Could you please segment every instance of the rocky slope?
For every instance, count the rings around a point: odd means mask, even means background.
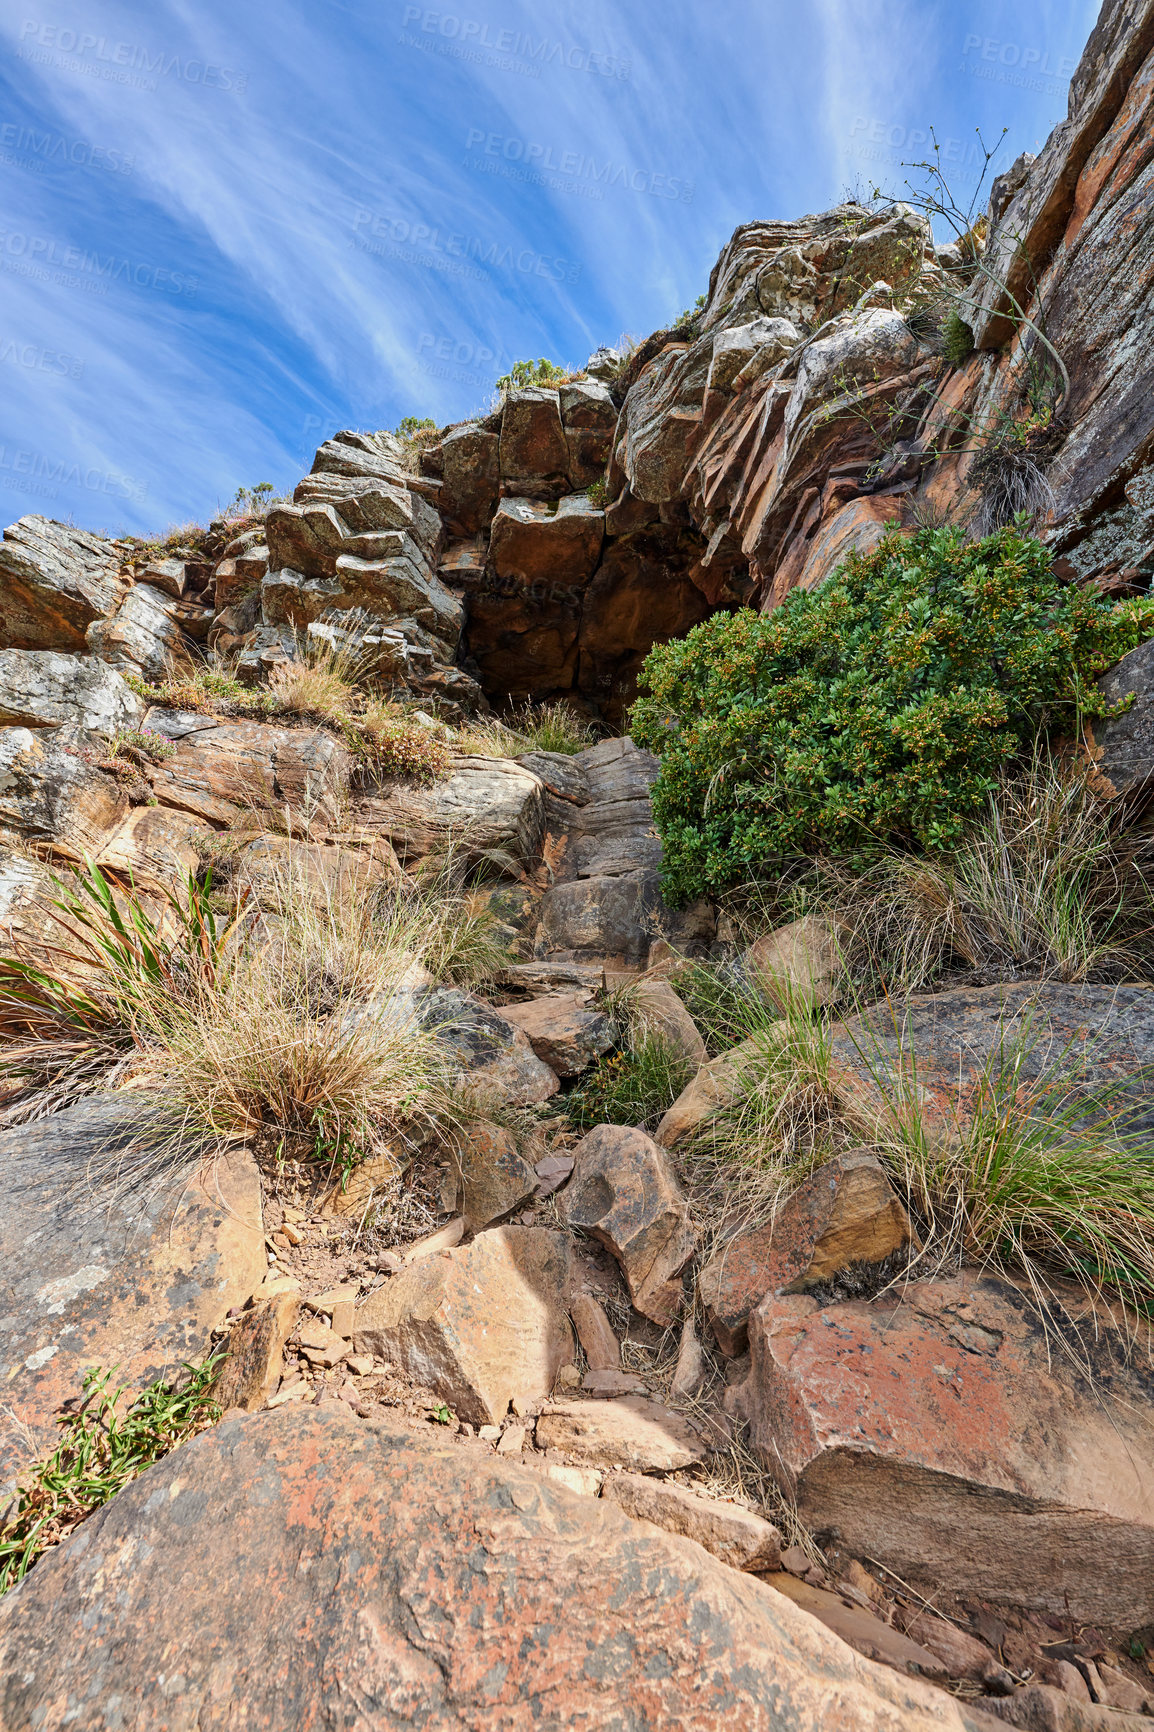
[[[969,248],[937,247],[925,217],[905,204],[742,226],[717,261],[700,315],[563,385],[508,392],[490,417],[446,430],[415,453],[389,434],[342,432],[324,444],[291,499],[168,546],[109,541],[32,516],[0,542],[0,912],[7,951],[59,941],[53,872],[92,861],[125,896],[160,897],[211,861],[277,939],[277,883],[338,902],[351,881],[405,898],[447,849],[488,869],[468,907],[497,921],[508,955],[475,991],[414,965],[387,1004],[489,1108],[403,1164],[389,1148],[339,1178],[270,1128],[191,1171],[165,1156],[171,1126],[130,1065],[57,1111],[0,1131],[4,1486],[17,1486],[80,1400],[85,1367],[116,1365],[133,1391],[214,1350],[225,1417],[94,1514],[0,1601],[2,1726],[752,1726],[1120,1728],[1154,1712],[1154,1376],[1132,1317],[1070,1283],[1049,1312],[1014,1273],[958,1259],[890,1284],[920,1248],[913,1204],[873,1146],[842,1146],[767,1219],[710,1218],[686,1155],[692,1132],[739,1093],[756,1047],[711,1054],[677,984],[695,957],[756,983],[774,1017],[787,990],[830,1023],[828,1093],[848,1124],[878,1119],[912,1051],[926,1144],[947,1152],[974,1119],[992,1056],[1029,1029],[1024,1090],[1047,1053],[1074,1054],[1078,1089],[1106,1079],[1137,1128],[1150,1120],[1154,987],[1030,981],[950,988],[891,1009],[844,1004],[832,931],[810,916],[743,944],[714,905],[664,906],[649,792],[659,764],[619,732],[646,651],[722,607],[773,606],[897,524],[994,522],[1021,480],[1065,576],[1122,595],[1147,588],[1154,568],[1154,449],[1149,355],[1154,0],[1108,0],[1071,86],[1069,119],[994,184],[986,228]],[[375,678],[445,755],[441,774],[425,780],[375,771],[338,724],[269,699],[268,681],[322,643],[371,649]],[[659,1033],[687,1083],[663,1117],[580,1128],[551,1111],[623,1041],[622,1028]],[[1154,784],[1154,649],[1145,644],[1106,676],[1106,696],[1136,702],[1100,730],[1102,787],[1133,799]],[[482,748],[466,726],[495,704],[565,698],[610,736],[575,752]],[[943,309],[952,306],[975,347],[954,366],[943,353]],[[196,682],[207,656],[236,674],[222,698]]]

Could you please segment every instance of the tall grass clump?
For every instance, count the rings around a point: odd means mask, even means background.
[[[1092,765],[1074,758],[1038,751],[1024,768],[1002,775],[988,797],[985,811],[968,825],[953,850],[916,855],[891,850],[861,874],[825,862],[817,897],[838,917],[856,968],[895,991],[915,991],[928,986],[949,970],[964,970],[979,983],[1034,977],[1071,981],[1148,978],[1154,958],[1154,863],[1148,838],[1121,825],[1113,806],[1096,791]]]
[[[598,736],[596,726],[563,703],[527,705],[510,712],[507,718],[479,718],[460,731],[460,748],[486,754],[514,757],[532,751],[574,755],[595,743]]]

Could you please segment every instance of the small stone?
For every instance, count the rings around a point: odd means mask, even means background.
[[[559,1387],[569,1390],[574,1390],[580,1387],[582,1379],[581,1374],[576,1365],[569,1363],[561,1367],[556,1381]]]
[[[1098,1674],[1104,1687],[1104,1698],[1109,1706],[1133,1713],[1150,1713],[1154,1693],[1131,1679],[1116,1668],[1100,1660],[1097,1665]]]
[[[676,1317],[683,1301],[679,1274],[694,1252],[695,1238],[685,1201],[665,1150],[640,1130],[605,1124],[590,1132],[575,1149],[575,1174],[566,1195],[566,1210],[570,1224],[590,1233],[610,1250],[622,1266],[634,1306],[653,1321],[667,1327]]]
[[[502,1432],[497,1445],[497,1453],[505,1455],[519,1455],[524,1447],[527,1439],[527,1428],[522,1425],[510,1425]]]
[[[679,1346],[677,1365],[671,1385],[672,1393],[683,1398],[694,1396],[704,1380],[706,1368],[704,1354],[696,1333],[691,1315],[687,1315],[683,1322]]]
[[[297,1294],[284,1293],[258,1302],[240,1317],[230,1334],[225,1362],[217,1378],[213,1395],[223,1408],[239,1408],[249,1412],[258,1410],[275,1390],[283,1374],[285,1344],[297,1321],[300,1305]]]
[[[697,1542],[730,1566],[742,1570],[778,1570],[780,1563],[780,1534],[775,1526],[744,1507],[705,1497],[676,1484],[630,1473],[608,1475],[602,1495],[616,1503],[625,1513]]]
[[[475,1435],[474,1428],[469,1422],[461,1421],[459,1424],[459,1434],[465,1437],[471,1438]]]
[[[305,1236],[300,1227],[286,1220],[281,1230],[281,1234],[289,1246],[296,1247],[304,1242]]]
[[[402,1265],[409,1265],[424,1258],[452,1248],[460,1244],[465,1232],[465,1222],[463,1217],[458,1217],[443,1227],[410,1245],[403,1254]]]
[[[374,1359],[371,1354],[358,1354],[354,1353],[349,1355],[345,1361],[347,1369],[357,1376],[367,1376],[373,1371]]]
[[[535,1171],[523,1158],[511,1133],[503,1127],[483,1121],[466,1126],[462,1136],[460,1155],[463,1198],[463,1219],[468,1230],[474,1233],[507,1216],[530,1200],[536,1189]]]
[[[269,1409],[274,1409],[291,1401],[302,1400],[312,1396],[312,1385],[302,1378],[298,1378],[284,1386],[266,1400],[265,1407]]]
[[[589,1367],[591,1371],[617,1370],[620,1364],[620,1344],[601,1305],[590,1294],[582,1292],[575,1296],[570,1306],[570,1314]]]
[[[648,1395],[648,1386],[641,1377],[618,1369],[594,1369],[586,1373],[582,1380],[581,1387],[586,1393],[603,1398],[609,1398],[628,1395]]]
[[[804,1578],[812,1567],[811,1561],[803,1548],[797,1545],[791,1545],[781,1554],[781,1565],[783,1569],[796,1576]]]
[[[567,1464],[546,1461],[541,1464],[541,1470],[546,1476],[579,1495],[590,1497],[596,1497],[600,1491],[604,1477],[600,1472],[591,1468],[584,1468]]]
[[[478,1429],[477,1434],[480,1439],[487,1442],[497,1443],[502,1435],[500,1426],[493,1424],[483,1424]]]
[[[388,1250],[378,1256],[371,1262],[371,1266],[384,1273],[391,1275],[398,1273],[403,1266],[403,1259],[399,1253],[393,1250]]]
[[[286,1223],[298,1224],[304,1222],[307,1218],[304,1212],[299,1208],[292,1205],[284,1205],[282,1212]]]

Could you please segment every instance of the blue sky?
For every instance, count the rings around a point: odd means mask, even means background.
[[[149,5],[90,0],[0,0],[0,510],[4,524],[33,511],[113,532],[145,532],[212,515],[243,483],[289,488],[308,470],[316,444],[340,427],[393,428],[408,413],[455,421],[487,405],[496,376],[522,355],[580,364],[598,344],[654,330],[696,299],[723,244],[741,222],[815,212],[874,182],[898,192],[932,125],[967,197],[976,126],[991,140],[1009,128],[998,162],[1039,146],[1065,111],[1068,79],[1098,10],[1081,0],[696,0],[519,4],[519,0],[458,0],[434,8],[372,0],[150,0]]]

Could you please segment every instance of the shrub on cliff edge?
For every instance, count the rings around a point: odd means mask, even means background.
[[[1154,602],[1117,603],[1058,581],[1043,545],[1008,528],[968,546],[956,529],[889,532],[871,553],[851,555],[816,593],[795,589],[775,612],[716,615],[681,640],[655,648],[646,660],[630,725],[634,740],[663,758],[652,807],[664,844],[665,895],[681,900],[722,890],[746,876],[800,856],[838,852],[860,862],[886,846],[949,848],[995,787],[999,776],[1046,729],[1074,730],[1080,717],[1103,709],[1094,678],[1154,629]]]

